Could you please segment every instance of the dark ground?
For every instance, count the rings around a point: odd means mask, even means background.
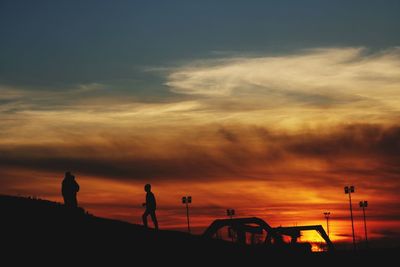
[[[101,218],[86,213],[82,210],[78,211],[72,211],[58,203],[21,197],[5,196],[0,196],[1,228],[1,247],[0,262],[2,266],[46,265],[57,266],[66,264],[83,265],[95,265],[128,266],[143,265],[146,261],[148,266],[213,266],[217,265],[228,266],[332,266],[357,266],[382,264],[384,266],[398,262],[399,249],[359,251],[355,253],[351,251],[335,251],[331,253],[304,253],[282,250],[268,249],[264,247],[254,247],[241,245],[219,240],[206,239],[200,236],[191,235],[182,232],[146,229],[141,226],[119,221]]]

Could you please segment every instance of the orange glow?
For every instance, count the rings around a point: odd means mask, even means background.
[[[367,200],[368,235],[372,240],[398,238],[400,222],[399,195],[399,142],[400,136],[399,113],[399,50],[395,49],[367,57],[361,48],[312,49],[306,53],[279,57],[239,58],[203,62],[174,69],[165,78],[165,83],[173,97],[164,101],[144,102],[132,97],[110,97],[106,96],[78,101],[76,95],[53,94],[54,99],[68,98],[70,105],[51,108],[34,107],[21,109],[17,112],[0,112],[0,193],[36,196],[61,202],[60,183],[64,172],[68,170],[75,174],[81,187],[78,197],[80,205],[95,215],[119,219],[140,224],[144,197],[143,185],[150,182],[157,197],[160,228],[186,230],[186,212],[180,201],[183,195],[191,195],[194,201],[190,206],[191,223],[195,233],[201,233],[213,220],[225,217],[226,208],[234,208],[238,217],[258,216],[273,226],[319,224],[325,226],[324,211],[330,211],[330,237],[335,242],[351,242],[348,196],[343,193],[343,186],[356,185],[353,201],[357,242],[363,241],[363,221],[358,201]],[[44,94],[11,89],[26,98],[47,99]],[[316,237],[306,233],[302,238],[313,241]]]
[[[342,194],[341,189],[324,188],[320,187],[318,191],[294,184],[282,188],[264,181],[236,181],[199,183],[189,182],[163,183],[158,181],[153,183],[153,190],[157,197],[159,222],[162,228],[186,231],[186,215],[184,206],[180,202],[182,195],[189,195],[193,196],[193,202],[190,206],[190,216],[192,228],[196,234],[200,234],[214,220],[220,218],[227,218],[225,212],[227,208],[235,207],[237,217],[247,217],[254,216],[262,218],[272,226],[322,225],[326,231],[326,223],[323,213],[327,208],[331,211],[330,222],[330,237],[333,242],[351,242],[351,228],[349,219],[348,202],[346,195]],[[144,200],[143,182],[121,182],[104,179],[83,176],[76,173],[77,179],[81,186],[81,190],[78,195],[80,205],[92,214],[105,217],[118,219],[134,223],[141,224],[141,215],[143,211],[141,204]],[[62,175],[53,173],[45,175],[40,178],[36,177],[29,183],[14,181],[19,185],[11,188],[2,188],[3,192],[19,195],[31,195],[56,201],[63,202],[58,192]],[[384,203],[378,203],[373,204],[367,212],[368,220],[368,232],[369,238],[374,239],[382,237],[378,232],[382,229],[397,229],[399,225],[396,220],[380,220],[376,214],[379,209],[384,208]],[[354,211],[356,235],[357,242],[363,242],[364,236],[362,214],[355,201],[360,197],[355,192],[353,205]],[[316,232],[304,231],[299,241],[313,243],[313,250],[318,250],[318,243],[324,243],[322,238]],[[360,194],[363,198],[372,199],[372,195]],[[22,179],[29,173],[20,173],[21,177],[13,179]]]

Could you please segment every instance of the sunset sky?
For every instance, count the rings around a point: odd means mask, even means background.
[[[65,171],[72,171],[81,187],[78,197],[79,205],[95,215],[141,223],[144,184],[151,183],[157,199],[160,228],[186,231],[186,212],[180,197],[190,195],[193,199],[190,209],[192,227],[200,234],[215,218],[226,218],[226,208],[235,208],[238,217],[258,216],[273,226],[320,224],[327,227],[323,212],[330,211],[330,234],[333,241],[352,242],[348,195],[344,195],[343,186],[354,185],[357,191],[352,195],[357,243],[364,240],[364,226],[359,201],[368,200],[367,227],[371,245],[399,245],[400,235],[400,1],[339,1],[318,0],[291,1],[287,0],[251,1],[105,1],[0,0],[0,194],[34,196],[61,202],[60,185]]]

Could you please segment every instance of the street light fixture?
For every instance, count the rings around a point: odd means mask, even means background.
[[[368,201],[361,201],[360,200],[359,205],[362,209],[363,210],[364,226],[365,236],[366,244],[367,249],[368,247],[368,243],[367,230],[366,221],[365,208],[368,207]]]
[[[230,218],[231,220],[232,218],[235,214],[235,210],[233,209],[227,209],[226,212],[227,212],[227,216],[231,217]]]
[[[188,228],[188,232],[191,233],[189,218],[189,210],[188,203],[189,205],[192,201],[192,197],[190,196],[185,196],[183,197],[182,198],[182,203],[186,205],[187,222]]]
[[[329,220],[330,212],[324,212],[323,214],[325,215],[327,226],[327,232],[329,238]]]
[[[353,242],[353,246],[354,250],[356,250],[356,246],[355,237],[354,229],[353,214],[352,210],[351,193],[355,193],[355,187],[353,186],[345,186],[344,189],[345,194],[348,194],[349,196],[350,212],[351,218],[352,234]]]

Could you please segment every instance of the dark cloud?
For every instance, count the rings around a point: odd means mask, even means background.
[[[222,127],[218,130],[218,134],[220,134],[223,138],[232,143],[235,143],[239,141],[239,139],[237,135],[231,131],[228,130]]]
[[[145,157],[141,158],[140,155],[131,155],[127,158],[115,157],[114,152],[107,151],[107,148],[101,148],[88,146],[78,147],[68,147],[64,148],[64,156],[59,147],[25,146],[19,146],[11,149],[9,148],[0,150],[0,165],[4,168],[16,168],[58,172],[62,172],[66,170],[74,170],[84,174],[110,178],[131,179],[155,179],[159,178],[168,179],[190,179],[197,178],[202,179],[206,177],[215,178],[216,175],[231,170],[227,163],[217,159],[208,153],[199,150],[189,154],[183,151],[182,157],[173,156],[170,158],[160,158],[156,156],[149,158]],[[136,149],[131,147],[132,151],[137,151]]]
[[[388,229],[375,229],[371,231],[373,232],[372,233],[388,237],[396,238],[400,239],[400,231],[396,231]]]
[[[213,132],[192,134],[197,138],[191,141],[190,136],[177,140],[163,143],[151,138],[132,141],[127,140],[111,141],[107,144],[91,144],[37,145],[0,145],[0,167],[5,168],[59,172],[74,170],[84,174],[114,179],[166,179],[175,180],[242,179],[259,179],[263,177],[278,180],[284,177],[295,180],[301,177],[303,183],[315,183],[328,174],[332,176],[350,175],[368,177],[383,177],[380,179],[391,179],[393,188],[397,189],[397,178],[400,173],[400,126],[384,127],[385,126],[360,124],[340,127],[326,131],[297,134],[273,133],[267,129],[257,127],[239,128],[219,127]],[[316,162],[324,164],[324,169],[316,172],[308,162]],[[301,166],[296,166],[295,162],[303,162]]]
[[[292,153],[315,157],[326,156],[331,157],[335,157],[343,155],[352,156],[378,156],[388,158],[394,157],[395,159],[400,160],[400,126],[395,126],[386,128],[378,125],[359,124],[357,125],[351,125],[342,127],[338,130],[334,130],[330,133],[315,134],[311,135],[298,136],[298,140],[294,140],[289,144],[288,148]]]

